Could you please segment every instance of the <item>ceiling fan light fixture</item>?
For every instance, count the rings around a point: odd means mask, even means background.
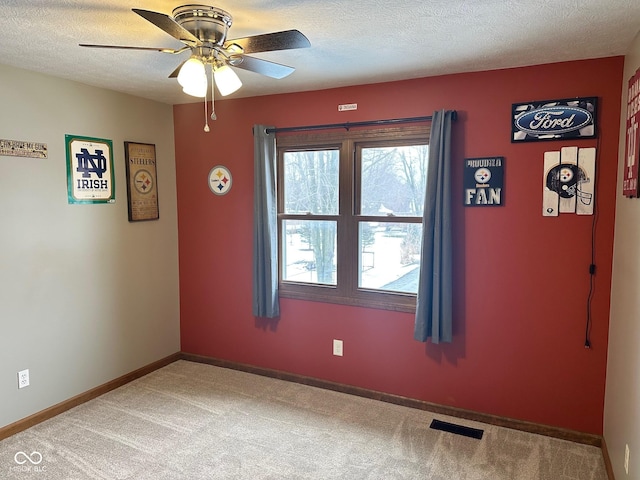
[[[199,97],[204,97],[207,89],[207,80],[204,63],[196,57],[191,57],[183,65],[178,74],[177,80],[182,87],[184,92],[192,96]]]
[[[214,74],[215,82],[221,95],[226,96],[235,92],[242,86],[242,82],[235,72],[227,65],[214,66]]]
[[[230,67],[239,68],[277,79],[283,78],[293,72],[295,68],[246,55],[248,54],[310,47],[310,42],[302,33],[294,29],[227,40],[227,35],[233,19],[229,13],[219,8],[201,4],[188,4],[174,8],[172,17],[163,13],[135,8],[131,10],[184,45],[181,49],[89,44],[79,44],[84,47],[154,51],[173,54],[178,54],[190,49],[191,57],[169,75],[170,79],[176,77],[184,92],[195,97],[204,98],[205,110],[206,115],[208,82],[207,73],[211,74],[212,103],[216,82],[221,96],[227,96],[241,88],[242,83],[237,75]],[[206,71],[207,65],[211,68],[211,72]],[[213,112],[212,119],[216,119]]]
[[[206,92],[207,86],[205,85],[203,86],[197,86],[183,87],[183,92],[191,96],[199,98],[204,98],[206,94]]]

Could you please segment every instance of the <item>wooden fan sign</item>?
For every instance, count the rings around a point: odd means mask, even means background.
[[[594,210],[596,148],[580,148],[573,146],[564,147],[559,151],[549,151],[544,153],[543,200],[543,216],[552,217],[557,216],[561,213],[574,213],[580,215],[592,215]]]

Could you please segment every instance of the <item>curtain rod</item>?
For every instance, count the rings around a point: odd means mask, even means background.
[[[289,127],[266,128],[266,134],[276,133],[304,131],[342,128],[348,130],[353,127],[380,125],[397,124],[419,122],[432,120],[432,116],[423,116],[421,117],[410,117],[393,119],[375,120],[371,121],[351,122],[331,124]],[[453,122],[457,119],[457,113],[454,109],[452,117]]]

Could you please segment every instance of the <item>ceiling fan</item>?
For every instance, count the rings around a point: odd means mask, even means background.
[[[206,106],[207,78],[205,66],[210,66],[212,98],[215,83],[222,96],[235,92],[242,85],[240,80],[231,67],[250,71],[277,79],[283,78],[294,72],[294,68],[247,55],[247,54],[310,47],[310,43],[306,36],[296,29],[227,40],[228,31],[232,24],[232,16],[227,12],[217,7],[195,4],[189,4],[174,8],[171,17],[163,13],[133,8],[134,12],[183,43],[183,47],[178,49],[111,45],[79,44],[84,47],[158,51],[163,53],[178,54],[187,51],[191,52],[190,58],[180,64],[168,77],[172,78],[176,77],[186,93],[199,97],[204,97]],[[211,113],[211,118],[215,120],[215,113]],[[207,124],[204,131],[208,131]]]

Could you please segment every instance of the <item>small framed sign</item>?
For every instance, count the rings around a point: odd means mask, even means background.
[[[47,145],[43,143],[24,141],[0,139],[0,156],[4,155],[9,156],[39,158],[47,158]]]
[[[115,190],[113,160],[112,141],[103,139],[70,135],[65,135],[66,147],[67,169],[68,199],[70,204],[110,203],[115,203]]]
[[[129,221],[155,220],[159,218],[156,160],[155,145],[130,142],[125,142],[125,156],[128,202],[128,213]]]
[[[464,206],[502,206],[504,199],[504,167],[505,161],[504,157],[487,157],[485,158],[475,158],[465,159],[464,168]]]
[[[512,122],[511,143],[571,139],[587,139],[596,137],[596,127],[597,97],[586,97],[582,98],[539,101],[512,104]]]

